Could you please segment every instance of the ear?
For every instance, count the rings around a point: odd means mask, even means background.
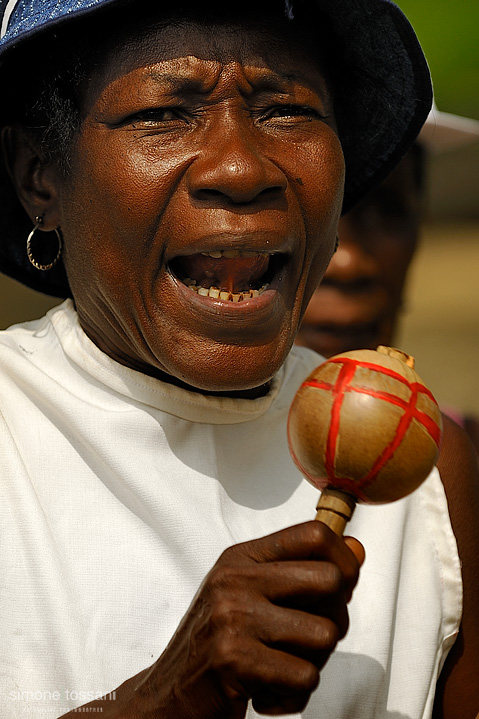
[[[16,126],[2,128],[1,136],[2,149],[6,167],[21,203],[34,224],[36,216],[42,216],[44,220],[42,228],[46,231],[53,230],[59,226],[58,181],[58,172],[51,160],[47,160],[30,135],[23,129]]]

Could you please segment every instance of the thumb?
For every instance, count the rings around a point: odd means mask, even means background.
[[[344,541],[356,557],[360,566],[362,566],[365,560],[365,550],[362,544],[358,540],[353,537],[346,536],[348,537],[344,537]]]

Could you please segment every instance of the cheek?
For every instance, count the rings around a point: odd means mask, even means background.
[[[331,142],[313,157],[314,162],[308,162],[307,167],[308,177],[303,170],[303,182],[308,189],[304,196],[304,204],[307,227],[308,247],[308,270],[303,307],[305,308],[310,298],[323,276],[334,252],[343,199],[345,172],[344,159],[341,146],[336,135],[331,129]]]
[[[165,178],[170,176],[167,170],[159,173],[158,168],[147,162],[143,156],[139,158],[122,152],[118,147],[103,146],[100,153],[96,142],[89,142],[88,133],[76,147],[70,182],[65,185],[62,194],[62,216],[61,223],[66,240],[65,262],[72,284],[91,288],[101,283],[102,291],[122,288],[135,273],[135,267],[144,268],[153,245],[146,240],[154,235],[168,192]]]
[[[336,232],[342,207],[344,189],[345,171],[344,157],[339,139],[333,130],[327,126],[322,142],[316,145],[312,144],[306,148],[306,152],[299,153],[298,176],[301,185],[304,189],[303,197],[305,205],[306,217],[312,224],[312,229],[316,228],[327,231],[332,229]]]
[[[134,235],[137,228],[146,231],[155,227],[171,197],[181,176],[188,164],[189,157],[183,148],[177,148],[177,152],[158,151],[158,142],[149,137],[137,138],[128,133],[99,132],[86,127],[75,149],[73,174],[76,178],[76,185],[73,189],[73,202],[77,201],[78,211],[89,207],[97,225],[95,234],[123,228],[123,236]]]

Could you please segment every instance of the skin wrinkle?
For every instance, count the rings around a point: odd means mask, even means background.
[[[268,159],[266,163],[263,157],[265,152],[264,148],[273,147],[282,138],[273,122],[271,131],[268,123],[263,131],[257,121],[249,119],[250,114],[249,110],[243,118],[245,97],[252,97],[248,94],[258,81],[261,89],[254,101],[263,103],[272,102],[269,98],[270,94],[274,96],[274,87],[282,89],[274,101],[284,103],[284,76],[275,81],[276,71],[266,68],[256,67],[250,60],[244,69],[238,61],[218,69],[218,63],[215,64],[215,84],[210,92],[201,112],[205,114],[206,120],[198,119],[196,111],[184,126],[179,119],[179,125],[172,131],[162,132],[158,136],[154,124],[152,131],[148,131],[148,122],[145,126],[142,120],[135,121],[130,128],[127,118],[145,103],[151,102],[148,83],[151,82],[151,63],[145,63],[146,71],[140,67],[136,61],[133,63],[132,82],[128,78],[125,87],[135,87],[135,94],[123,91],[124,77],[129,78],[129,66],[121,56],[118,64],[122,70],[116,79],[110,66],[93,82],[93,88],[85,97],[85,106],[87,114],[79,139],[75,147],[74,166],[84,167],[92,161],[96,162],[90,149],[93,145],[91,140],[86,143],[82,137],[100,137],[102,144],[110,142],[110,138],[119,138],[118,155],[116,145],[104,153],[106,164],[92,167],[97,175],[97,179],[89,173],[89,182],[93,181],[95,186],[101,178],[101,191],[105,208],[109,205],[108,193],[112,190],[117,193],[109,178],[127,170],[129,177],[128,182],[134,194],[143,193],[146,179],[157,164],[159,172],[162,165],[165,150],[161,149],[164,142],[167,149],[170,143],[189,143],[188,137],[194,138],[196,132],[213,132],[225,143],[221,171],[228,179],[229,187],[236,187],[236,176],[240,181],[237,187],[241,194],[228,196],[223,193],[213,195],[208,188],[206,196],[211,195],[205,216],[212,213],[215,231],[220,231],[223,223],[229,234],[234,227],[232,223],[232,213],[237,216],[238,238],[243,232],[242,226],[251,225],[251,229],[257,226],[257,217],[280,216],[289,213],[290,200],[286,202],[286,197],[278,194],[278,188],[274,191],[278,196],[261,193],[256,200],[258,176],[252,175],[250,169],[256,166],[255,173],[261,168],[261,172],[266,172],[265,178],[268,184],[277,173],[278,180],[274,180],[275,186],[289,193],[290,182],[294,182],[294,186],[301,187],[295,180],[298,174],[283,170],[283,157]],[[149,289],[145,294],[146,298],[153,297],[158,278],[163,276],[162,269],[179,250],[175,245],[170,247],[170,227],[171,225],[171,237],[181,237],[184,233],[191,234],[189,227],[191,208],[200,211],[205,200],[205,196],[198,193],[204,178],[212,178],[213,183],[217,181],[218,169],[214,163],[203,176],[198,169],[200,164],[208,162],[206,153],[195,151],[195,143],[190,143],[193,152],[183,156],[175,171],[164,175],[167,181],[160,180],[161,191],[158,195],[159,203],[156,210],[149,216],[143,201],[132,203],[130,197],[126,210],[128,217],[135,216],[141,217],[141,223],[147,221],[143,235],[138,237],[143,246],[138,246],[139,250],[151,256],[152,273],[147,275],[145,280]],[[85,312],[85,302],[77,302],[81,322],[83,327],[95,342],[105,351],[119,361],[151,374],[159,374],[163,372],[156,359],[149,359],[146,365],[143,358],[139,363],[138,358],[156,355],[155,342],[156,328],[161,321],[163,310],[150,303],[148,299],[134,306],[126,316],[118,315],[116,335],[119,331],[121,335],[112,341],[111,321],[107,331],[94,329],[91,311]],[[95,272],[90,265],[87,275],[81,274],[76,286],[80,288],[79,292],[85,296],[84,287],[90,287],[89,293],[97,294],[101,304],[108,308],[108,314],[114,318],[117,313],[117,305],[128,286],[132,288],[128,293],[135,294],[135,277],[123,276],[122,267],[130,263],[128,246],[122,242],[118,248],[110,248],[113,253],[110,258],[109,273],[118,274],[118,279],[112,286],[117,290],[105,292],[103,284],[93,291],[91,281],[95,282]],[[237,348],[243,347],[239,330],[242,325],[248,327],[248,321],[238,317],[231,333],[226,326],[227,334],[222,337],[225,331],[224,321],[231,313],[227,307],[221,314],[212,313],[216,316],[209,319],[210,331],[216,326],[214,331],[218,338],[207,352],[215,363],[222,364],[224,356],[230,342],[234,342]],[[305,77],[306,83],[297,99],[297,89],[290,89],[291,98],[288,102],[309,101],[312,91],[309,87],[315,76],[316,87],[320,88],[317,98],[324,98],[323,81],[315,68],[313,74],[302,59],[300,65],[301,70],[285,73],[291,77]],[[307,123],[301,122],[287,125],[279,131],[286,134],[285,138],[298,129],[308,142],[313,141],[320,126],[309,121],[309,117]],[[188,83],[198,86],[198,79],[191,78],[192,67],[203,68],[204,61],[191,62],[191,58],[188,56],[174,61],[174,75],[178,76],[179,68],[189,74]],[[295,309],[297,290],[293,293],[288,291],[284,298],[284,311],[299,317],[305,305],[305,301],[300,301],[299,309]],[[329,208],[323,202],[321,225],[327,226],[334,225],[334,217],[338,212],[340,194],[337,194],[337,203]],[[183,332],[170,325],[169,335],[174,337],[179,350],[188,353],[191,340],[183,336]],[[283,345],[282,354],[288,346],[296,327],[296,321],[284,317],[282,335],[291,338]],[[86,225],[81,233],[83,245],[91,252],[97,253],[96,246],[88,241],[89,229]],[[65,258],[67,269],[73,267],[76,273],[77,263],[71,254],[71,246],[66,249]],[[318,211],[308,198],[307,205],[312,209],[307,209],[305,216],[307,223],[301,231],[310,234],[308,227],[311,210],[317,214]],[[172,73],[166,60],[155,63],[155,70],[161,65],[162,75],[171,78]],[[249,329],[251,348],[267,346],[259,334],[257,340]],[[302,257],[301,266],[312,270],[316,261],[308,255]],[[171,374],[181,380],[186,380],[187,376],[176,367]],[[332,246],[329,240],[327,253],[321,263],[324,268],[332,251]],[[231,367],[229,371],[229,377],[237,377],[242,383],[241,373]],[[68,192],[74,196],[81,186],[69,183]],[[263,90],[263,78],[267,79],[266,84],[272,87],[266,99]],[[165,240],[150,244],[149,237],[156,237],[159,232]],[[274,374],[280,356],[275,352],[277,358],[269,371]],[[189,242],[187,252],[200,251],[201,245],[196,248]],[[171,206],[176,203],[177,208],[171,216],[172,221],[170,225],[169,212]],[[157,82],[155,82],[155,93],[160,92],[163,104],[165,100]],[[200,178],[200,184],[188,180],[185,187],[185,178]],[[220,118],[222,126],[220,136],[215,131]],[[187,93],[186,98],[181,94],[182,102],[188,104],[191,100]],[[134,149],[134,154],[129,158],[129,149],[125,152],[122,146]],[[126,159],[120,161],[125,169],[119,169],[117,157]],[[150,55],[149,43],[146,43],[146,60]],[[238,145],[237,131],[241,127],[241,140]],[[292,227],[298,228],[305,222],[301,218],[299,226],[296,221]],[[339,189],[341,185],[344,168],[342,167],[339,176],[340,180]],[[206,139],[202,146],[211,147],[211,142]],[[90,192],[88,202],[97,202]],[[271,335],[276,344],[277,329]],[[329,162],[319,164],[325,169],[329,167]],[[267,377],[263,376],[258,385],[263,385]],[[71,277],[72,287],[75,286],[75,276]],[[318,137],[327,136],[322,129]],[[248,249],[249,241],[245,238],[245,249]],[[133,129],[132,141],[127,140]],[[128,347],[134,347],[134,357]],[[245,182],[251,183],[251,192]],[[94,310],[93,317],[98,316],[98,311]],[[131,224],[132,220],[127,219],[125,224]],[[109,249],[104,248],[103,253],[109,253]],[[295,198],[292,208],[298,203]],[[111,200],[117,204],[113,194]],[[315,162],[315,172],[319,163]],[[60,224],[66,225],[63,219]],[[140,331],[148,327],[148,331]],[[162,145],[158,144],[160,137]],[[266,156],[271,151],[266,150]],[[295,142],[294,149],[298,146]]]
[[[138,42],[142,45],[147,53],[157,54],[154,36],[155,32],[162,32],[161,54],[175,66],[176,60],[188,58],[194,65],[201,63],[201,78],[192,82],[201,86],[205,83],[205,78],[211,75],[211,88],[214,84],[215,66],[228,63],[234,60],[234,47],[239,47],[238,60],[243,63],[249,52],[248,41],[239,39],[243,30],[248,32],[248,26],[238,22],[233,27],[202,24],[202,32],[200,40],[195,35],[195,23],[184,19],[156,22],[149,26],[139,25],[139,30],[127,41],[122,34],[118,40],[114,36],[109,39],[110,47],[106,49],[106,63],[96,63],[96,67],[100,66],[103,72],[96,77],[88,76],[88,92],[94,94],[97,79],[104,84],[108,79],[108,61],[115,57],[115,63],[122,70],[135,67]],[[262,31],[260,25],[255,28],[255,34],[265,37],[260,52],[268,64],[274,59],[274,74],[265,74],[266,90],[269,81],[275,90],[279,77],[288,84],[304,80],[304,74],[284,71],[284,63],[288,56],[315,57],[316,65],[324,76],[322,81],[323,91],[327,93],[325,68],[323,60],[319,55],[317,37],[311,37],[305,33],[300,41],[291,46],[290,28],[281,22],[271,23],[270,17]],[[197,56],[188,56],[185,51],[194,38],[199,49]],[[160,83],[165,80],[176,84],[177,76],[160,73],[158,79]],[[275,29],[290,42],[283,44],[271,30]],[[252,68],[256,64],[263,73],[264,69],[258,61],[248,58],[248,62]],[[218,40],[218,32],[231,40],[223,44]],[[153,78],[157,72],[152,68],[145,68],[145,72],[150,73]],[[118,50],[123,53],[123,59],[118,61]],[[209,86],[204,84],[204,91],[209,92]],[[332,117],[332,104],[327,115]],[[172,39],[167,35],[172,30]],[[219,75],[221,67],[215,72]],[[276,61],[279,56],[281,62]]]
[[[183,77],[180,69],[176,75],[161,72],[160,64],[144,73],[146,81],[153,78],[158,87],[154,89],[154,93],[159,90],[167,96],[171,96],[172,107],[175,99],[179,96],[190,102],[200,102],[209,105],[218,101],[215,97],[207,98],[216,89],[219,96],[222,92],[226,97],[227,88],[233,78],[238,78],[238,90],[240,95],[247,99],[255,97],[260,101],[266,101],[280,94],[291,98],[295,97],[294,86],[301,84],[302,88],[301,101],[305,104],[318,105],[317,93],[305,84],[304,79],[293,76],[286,77],[279,74],[268,74],[261,70],[245,66],[252,80],[246,77],[239,63],[229,63],[219,68],[214,80],[209,83],[203,82],[203,77],[196,79],[189,77]],[[111,102],[115,95],[115,84],[113,81],[104,93],[102,99],[96,103],[98,108],[93,118],[97,122],[102,123],[102,104],[106,106],[106,112],[111,113]],[[324,119],[332,119],[331,105],[326,96],[322,99],[326,107],[319,112]],[[107,122],[103,120],[108,127],[113,127],[116,123],[111,121]],[[143,92],[139,102],[145,103],[144,87]],[[190,60],[190,56],[181,59],[187,64]],[[140,76],[139,80],[145,83]],[[222,91],[222,85],[226,88]]]

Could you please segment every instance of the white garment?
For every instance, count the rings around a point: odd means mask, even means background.
[[[226,547],[314,517],[317,491],[301,478],[289,455],[286,437],[286,416],[295,392],[305,376],[319,363],[317,354],[295,347],[266,397],[253,400],[206,397],[168,385],[117,364],[94,346],[82,331],[69,300],[41,320],[12,328],[0,334],[0,477],[0,623],[0,706],[3,719],[50,719],[109,691],[152,663],[163,650],[204,576]],[[459,628],[462,596],[459,561],[441,481],[436,470],[413,496],[384,507],[359,506],[347,531],[363,541],[368,555],[350,607],[351,628],[323,670],[320,686],[302,716],[308,719],[422,719],[430,717],[436,676]]]

